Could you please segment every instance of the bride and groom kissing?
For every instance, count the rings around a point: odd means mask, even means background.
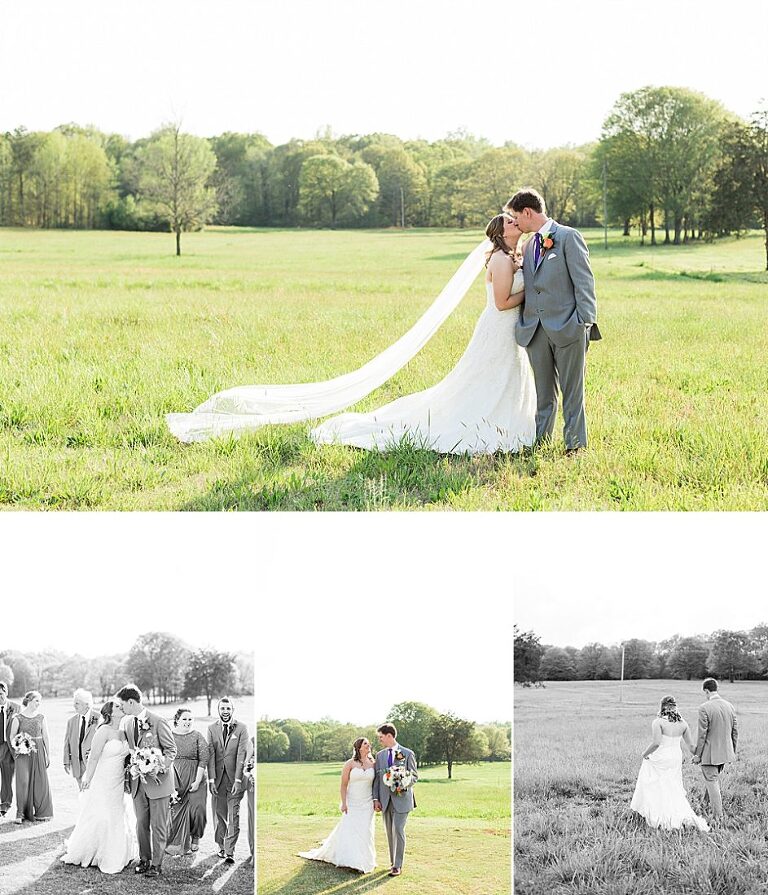
[[[396,726],[388,722],[377,728],[377,735],[382,749],[374,756],[368,738],[360,737],[353,743],[353,756],[343,765],[340,788],[342,817],[335,828],[319,847],[298,856],[368,873],[376,868],[375,830],[375,814],[381,814],[387,835],[390,863],[389,875],[394,877],[402,875],[406,848],[406,824],[410,813],[416,806],[413,788],[418,779],[417,762],[414,752],[398,743]]]
[[[673,696],[662,698],[659,714],[652,722],[653,740],[643,754],[643,760],[630,808],[640,814],[651,827],[676,830],[689,825],[707,833],[711,824],[694,812],[686,796],[682,778],[682,742],[692,755],[692,762],[700,766],[705,784],[705,798],[711,812],[710,823],[717,825],[724,819],[720,780],[725,765],[735,761],[738,738],[738,724],[734,706],[720,696],[715,678],[706,678],[701,687],[707,700],[699,707],[697,736],[695,742],[688,724],[679,713]]]

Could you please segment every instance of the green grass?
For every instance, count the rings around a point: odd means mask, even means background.
[[[313,847],[329,834],[338,819],[338,787],[341,767],[336,763],[274,764],[258,765],[258,895],[361,895],[382,887],[382,895],[391,889],[401,895],[508,895],[510,888],[510,767],[508,763],[455,766],[451,782],[444,767],[420,769],[416,793],[418,807],[409,817],[407,828],[408,843],[403,877],[393,881],[387,875],[388,850],[382,820],[376,822],[376,845],[379,867],[371,874],[363,875],[295,857],[297,853]]]
[[[768,685],[764,681],[721,685],[721,694],[737,707],[740,731],[738,760],[725,771],[722,783],[725,810],[730,825],[711,833],[652,830],[629,807],[644,749],[651,741],[650,726],[663,695],[675,694],[683,716],[696,730],[698,705],[703,701],[700,681],[633,681],[624,685],[624,702],[620,703],[618,682],[548,683],[545,689],[515,689],[515,776],[514,799],[515,852],[515,891],[520,895],[694,895],[754,895],[768,890],[768,821],[764,812],[768,788],[768,757],[764,746],[768,738]],[[684,784],[694,811],[704,815],[702,773],[686,759],[683,768]]]
[[[62,864],[59,859],[78,815],[78,793],[73,779],[65,773],[62,764],[63,743],[67,721],[73,712],[71,699],[44,699],[41,708],[48,721],[51,744],[51,764],[48,772],[54,806],[54,820],[42,824],[26,823],[19,827],[14,824],[15,804],[0,822],[0,891],[5,895],[83,895],[97,891],[106,895],[130,895],[149,891],[146,881],[134,875],[131,867],[122,873],[112,876],[100,873],[96,868],[81,868]],[[241,832],[235,854],[237,862],[234,868],[223,864],[216,856],[211,808],[209,800],[207,827],[199,851],[194,856],[178,858],[166,857],[163,867],[163,877],[151,884],[151,892],[172,895],[197,895],[208,892],[221,892],[225,895],[254,895],[254,870],[243,863],[250,855],[247,833],[247,806],[244,800],[241,805]],[[194,712],[195,728],[205,733],[212,719],[206,716],[207,706],[205,700],[185,702]],[[239,715],[252,731],[254,727],[253,698],[241,697],[237,701]],[[161,716],[171,719],[178,705],[152,706]]]
[[[166,431],[164,413],[190,410],[213,392],[236,384],[314,381],[355,369],[395,340],[418,318],[479,238],[476,232],[445,231],[321,232],[218,229],[185,237],[185,255],[177,259],[168,234],[0,230],[0,507],[34,509],[176,510],[345,510],[432,509],[485,510],[759,510],[768,508],[768,440],[766,286],[761,235],[709,245],[642,248],[613,235],[608,253],[601,248],[601,233],[590,232],[604,338],[589,352],[587,398],[592,447],[586,454],[566,459],[559,442],[527,457],[447,457],[405,447],[383,456],[341,447],[315,447],[308,438],[308,426],[271,427],[237,441],[227,439],[185,447]],[[436,382],[453,366],[466,345],[484,301],[481,280],[424,350],[390,381],[358,405],[361,411]]]

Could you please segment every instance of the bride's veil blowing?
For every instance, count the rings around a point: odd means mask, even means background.
[[[393,376],[418,353],[460,303],[482,269],[486,253],[492,244],[485,239],[467,257],[431,305],[409,330],[394,343],[358,369],[326,381],[287,385],[258,385],[234,387],[215,394],[190,413],[167,414],[166,419],[171,432],[182,442],[195,442],[222,435],[254,431],[265,425],[293,423],[323,417],[348,408],[369,394]]]

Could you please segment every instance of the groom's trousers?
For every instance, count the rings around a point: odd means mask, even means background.
[[[383,812],[383,816],[387,838],[389,846],[390,858],[393,867],[402,868],[406,844],[405,828],[408,817],[408,812],[395,812],[391,800]]]
[[[244,795],[242,791],[236,795],[232,794],[233,783],[225,772],[215,798],[215,840],[219,848],[223,848],[227,855],[233,855],[239,837],[240,825],[239,813],[240,809],[240,803]]]
[[[705,782],[706,794],[708,798],[713,817],[717,818],[722,817],[723,811],[722,798],[719,779],[720,773],[722,772],[724,765],[708,765],[702,764],[700,765]]]
[[[170,803],[168,797],[153,799],[149,799],[140,786],[134,798],[134,805],[137,821],[137,835],[141,860],[148,862],[157,867],[161,867],[167,843]]]
[[[585,363],[588,334],[565,346],[557,346],[550,339],[543,326],[539,324],[530,342],[526,347],[533,372],[537,396],[536,427],[536,442],[552,438],[558,404],[558,387],[562,394],[564,423],[564,437],[566,449],[573,449],[587,446],[587,432],[584,399]]]
[[[14,773],[14,761],[9,748],[5,743],[0,748],[0,808],[5,811],[9,810],[13,797],[12,784]]]

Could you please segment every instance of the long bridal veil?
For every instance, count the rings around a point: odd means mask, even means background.
[[[459,304],[483,267],[485,255],[491,244],[485,239],[468,256],[431,305],[412,327],[393,344],[357,370],[326,381],[288,385],[258,385],[234,387],[215,394],[190,413],[167,414],[166,419],[171,432],[182,442],[196,442],[222,435],[253,431],[267,424],[285,424],[323,417],[345,409],[362,399],[388,380],[419,352]]]

